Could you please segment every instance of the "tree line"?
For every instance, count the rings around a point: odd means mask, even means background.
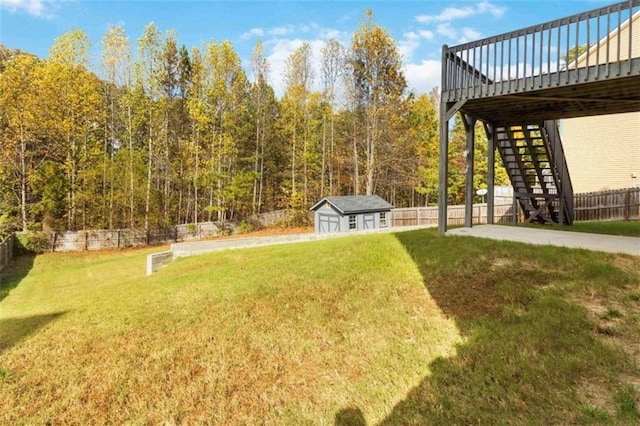
[[[283,76],[273,76],[261,42],[256,42],[247,71],[230,41],[211,41],[200,47],[179,46],[177,35],[172,29],[163,33],[153,22],[147,25],[135,44],[135,54],[124,28],[112,25],[101,41],[101,64],[89,63],[90,42],[85,32],[75,28],[54,40],[47,60],[0,45],[0,231],[34,230],[146,228],[215,220],[243,220],[263,211],[290,209],[292,223],[304,223],[309,207],[326,195],[378,194],[398,207],[432,204],[438,202],[438,91],[422,94],[409,93],[397,45],[385,29],[375,23],[372,13],[367,10],[348,47],[333,39],[327,40],[321,54],[319,75],[314,75],[310,45],[305,43],[288,57]],[[450,203],[462,201],[465,141],[462,126],[458,120],[451,135]],[[486,173],[486,160],[482,152],[476,155],[477,185],[482,187]],[[285,94],[278,100],[270,81],[283,77]],[[479,135],[477,145],[486,151],[486,139]],[[313,90],[315,80],[320,82],[321,90]]]

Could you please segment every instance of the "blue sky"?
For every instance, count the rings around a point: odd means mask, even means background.
[[[426,92],[439,85],[441,45],[452,45],[521,28],[610,4],[613,0],[481,0],[476,1],[402,0],[355,0],[333,1],[308,0],[254,1],[245,0],[227,1],[200,0],[196,1],[162,0],[133,1],[79,0],[0,0],[0,43],[45,57],[54,39],[72,28],[80,28],[87,33],[93,45],[92,60],[99,65],[101,39],[111,25],[122,25],[131,41],[133,52],[145,25],[153,20],[162,32],[172,29],[177,32],[179,44],[190,47],[202,46],[203,42],[230,39],[243,61],[248,61],[257,40],[262,40],[271,66],[271,82],[278,94],[282,94],[282,73],[286,57],[304,42],[310,42],[316,63],[320,61],[320,50],[329,36],[348,46],[366,8],[372,9],[377,23],[385,28],[397,42],[402,56],[409,87],[419,93]]]

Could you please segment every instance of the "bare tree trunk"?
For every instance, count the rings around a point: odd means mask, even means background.
[[[264,128],[261,134],[260,153],[260,171],[259,188],[258,203],[257,214],[261,213],[262,205],[263,194],[264,180],[264,150],[265,146],[264,137]]]
[[[358,157],[357,142],[357,138],[356,129],[357,125],[355,115],[353,121],[353,159],[354,167],[353,165],[354,171],[354,195],[359,195],[359,172]]]
[[[152,156],[153,152],[152,143],[152,134],[151,129],[149,129],[148,148],[147,176],[146,194],[145,205],[145,211],[144,226],[145,230],[149,230],[149,220],[150,204],[150,200],[152,180]]]
[[[374,188],[374,173],[376,165],[375,162],[375,155],[377,139],[377,110],[374,104],[370,113],[367,113],[367,147],[367,172],[366,195],[372,195]]]
[[[71,230],[76,230],[76,195],[77,175],[76,177],[77,169],[76,161],[77,151],[77,146],[74,138],[71,143],[69,140],[68,142],[71,147],[70,169],[69,173],[70,177],[69,202],[70,206],[69,213],[68,228]]]
[[[180,177],[179,181],[178,200],[178,207],[176,220],[176,224],[180,224],[181,222],[183,210],[183,204],[184,182],[184,162],[182,156],[180,159]],[[186,211],[185,213],[185,219],[186,217]]]
[[[195,143],[196,141],[195,150],[195,173],[193,185],[194,185],[194,223],[197,225],[199,217],[198,218],[199,206],[198,190],[199,182],[198,184],[199,172],[199,132],[196,128],[195,133]]]
[[[260,120],[259,116],[256,120],[256,145],[255,150],[254,173],[253,195],[252,204],[252,212],[254,216],[258,210],[258,185],[259,175],[258,177],[259,169],[259,158],[260,136]]]
[[[334,194],[334,150],[335,149],[334,142],[334,123],[333,114],[332,112],[331,121],[330,147],[329,158],[329,196]]]
[[[24,133],[24,129],[22,125],[20,127],[20,196],[21,204],[20,202],[22,225],[22,230],[25,231],[27,230],[27,210],[26,206],[27,190],[27,182],[26,159],[26,141]]]
[[[219,136],[219,147],[218,145],[219,153],[219,158],[217,166],[217,172],[218,174],[216,187],[217,191],[216,198],[216,202],[218,209],[217,214],[217,218],[218,222],[222,222],[224,219],[224,213],[222,210],[223,199],[222,198],[222,169],[223,171],[222,163],[223,159],[222,156],[223,140],[223,136],[221,133]]]
[[[305,206],[307,204],[308,196],[308,163],[307,159],[308,155],[307,150],[308,152],[308,121],[305,113],[304,125],[303,140],[303,171],[304,175],[303,180],[303,201]]]
[[[323,114],[323,126],[322,124],[323,129],[322,150],[321,178],[321,189],[320,198],[325,196],[324,186],[325,188],[325,180],[326,158],[326,114]]]
[[[133,160],[134,152],[133,154],[132,115],[130,100],[127,103],[128,134],[129,160],[129,177],[130,204],[129,208],[130,212],[130,228],[133,229],[134,227],[134,199],[135,201],[134,192],[134,173]]]
[[[168,224],[169,213],[170,193],[171,177],[170,158],[170,149],[169,126],[169,120],[168,107],[165,107],[164,134],[164,144],[163,148],[164,160],[164,167],[163,202],[163,220],[164,224]]]
[[[212,179],[209,188],[209,202],[208,217],[207,221],[211,222],[212,220],[213,204],[214,184]],[[211,159],[211,173],[213,177],[215,171],[214,152],[214,147],[215,141],[212,141],[211,146],[210,161]]]
[[[293,135],[292,142],[292,159],[291,168],[292,180],[291,178],[292,184],[291,195],[295,194],[296,190],[295,180],[296,146],[296,135],[297,131],[296,127],[295,118],[294,121]]]

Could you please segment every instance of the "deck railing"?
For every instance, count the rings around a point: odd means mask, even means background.
[[[631,72],[630,60],[640,56],[640,28],[632,22],[634,15],[640,13],[640,0],[629,0],[597,9],[515,31],[452,47],[443,46],[442,90],[443,100],[450,101],[521,92],[562,85],[567,85],[585,81],[623,76]]]

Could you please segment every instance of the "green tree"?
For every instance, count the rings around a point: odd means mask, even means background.
[[[96,201],[92,193],[97,179],[95,175],[96,163],[100,157],[103,138],[105,116],[102,83],[95,75],[87,70],[84,65],[87,61],[88,39],[82,31],[74,30],[57,38],[51,48],[51,60],[47,61],[39,68],[40,94],[41,104],[45,113],[42,118],[42,122],[52,159],[61,163],[61,169],[66,176],[68,189],[66,214],[66,225],[68,229],[76,229],[78,225],[78,213],[82,214],[80,227],[85,228],[95,220],[93,205]]]
[[[253,80],[251,88],[251,100],[252,112],[254,116],[255,127],[255,131],[254,174],[252,211],[254,215],[261,212],[263,203],[263,198],[265,178],[265,148],[267,140],[273,132],[273,124],[275,117],[275,95],[272,87],[268,84],[270,69],[269,63],[265,57],[262,43],[258,41],[253,51],[251,61],[251,68]]]
[[[296,193],[301,192],[301,205],[305,207],[308,203],[309,174],[308,153],[309,145],[309,126],[308,117],[309,113],[308,104],[310,93],[310,87],[313,81],[312,57],[311,48],[308,43],[304,43],[287,58],[285,65],[285,73],[286,91],[282,102],[284,127],[289,135],[290,140],[291,198],[294,199]],[[302,161],[302,171],[300,172],[299,162]],[[302,188],[298,187],[302,179]]]
[[[247,100],[249,85],[238,55],[229,40],[221,43],[212,42],[207,44],[204,59],[206,73],[206,97],[207,113],[211,118],[211,133],[209,141],[209,148],[210,186],[208,211],[211,219],[211,214],[216,211],[218,220],[222,222],[225,218],[226,205],[225,188],[231,182],[238,167],[238,154],[240,150],[240,136],[241,124],[246,117],[248,110]]]
[[[409,125],[407,134],[408,138],[414,140],[416,144],[416,157],[417,163],[415,191],[424,196],[424,205],[426,206],[436,201],[438,196],[439,182],[438,160],[439,151],[438,96],[435,90],[428,95],[421,95],[413,100],[408,118]]]
[[[144,111],[144,118],[147,143],[146,158],[147,162],[146,171],[147,171],[144,212],[144,228],[149,230],[150,222],[150,215],[152,211],[152,202],[157,200],[156,191],[152,200],[152,189],[157,190],[158,186],[158,173],[154,173],[160,161],[158,159],[164,126],[163,114],[159,104],[162,92],[161,70],[163,65],[162,48],[162,36],[155,23],[151,22],[145,28],[142,35],[138,40],[138,55],[139,59],[136,65],[136,89],[139,94],[136,99],[143,104],[137,106]],[[153,212],[158,211],[154,207]]]
[[[321,64],[324,97],[329,107],[325,109],[325,114],[323,114],[322,170],[321,177],[321,193],[324,194],[325,174],[325,169],[328,173],[329,196],[334,194],[334,171],[336,163],[335,156],[335,129],[334,112],[336,108],[336,95],[337,87],[344,65],[345,54],[344,48],[336,39],[330,38],[322,49],[322,66]],[[326,136],[327,130],[327,117],[328,115],[329,139],[329,143],[327,148]]]
[[[19,54],[5,64],[0,75],[0,169],[4,188],[3,193],[7,196],[12,193],[16,196],[9,199],[0,200],[12,204],[19,204],[21,229],[26,230],[30,219],[28,202],[30,198],[28,180],[31,175],[38,165],[46,156],[46,152],[38,147],[39,135],[42,131],[39,118],[42,112],[39,96],[40,92],[34,77],[35,69],[40,66],[37,59],[31,55]]]
[[[102,62],[106,80],[104,84],[108,113],[106,124],[103,158],[103,189],[102,194],[105,212],[103,216],[108,217],[108,225],[110,229],[114,228],[114,214],[116,210],[124,212],[128,200],[129,225],[133,228],[134,203],[133,198],[134,190],[132,133],[131,128],[131,106],[127,101],[126,92],[130,90],[131,76],[131,56],[130,43],[123,28],[119,26],[113,26],[108,29],[102,40]],[[122,165],[114,163],[117,159],[127,161],[129,169],[125,171],[129,178],[129,185],[124,184],[117,185],[115,179],[115,171]],[[124,141],[128,142],[128,158],[116,155]],[[120,200],[119,205],[114,204],[116,198]],[[128,190],[128,194],[123,193]]]
[[[397,113],[396,109],[401,102],[406,86],[406,82],[402,69],[401,58],[395,42],[384,29],[374,23],[372,10],[366,10],[364,22],[354,34],[351,46],[351,71],[353,75],[352,82],[358,106],[363,112],[365,166],[366,178],[366,194],[372,194],[375,186],[375,176],[378,166],[376,154],[384,134],[389,132]]]
[[[212,118],[207,114],[206,93],[206,71],[202,56],[199,49],[193,48],[191,54],[191,64],[190,68],[191,78],[191,82],[187,90],[188,99],[186,104],[191,126],[190,138],[188,142],[187,147],[189,153],[190,175],[190,179],[193,190],[193,222],[197,224],[200,218],[200,200],[199,195],[203,182],[203,178],[201,170],[201,155],[203,140],[203,136],[211,126]]]

